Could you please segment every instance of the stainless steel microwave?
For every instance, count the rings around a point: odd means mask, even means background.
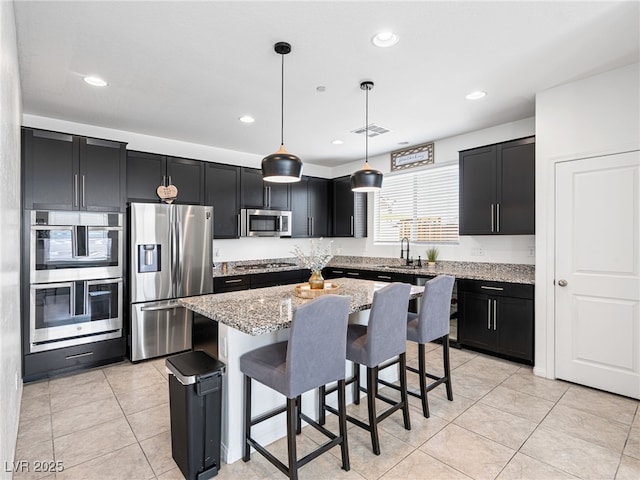
[[[249,237],[254,236],[260,236],[283,237],[291,236],[292,220],[292,211],[253,209],[240,209],[240,228],[241,236]]]

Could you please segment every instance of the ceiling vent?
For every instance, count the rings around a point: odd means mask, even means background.
[[[374,137],[390,132],[390,129],[388,129],[379,125],[373,123],[368,125],[368,128],[365,126],[352,131],[351,133],[360,134],[364,134],[368,131],[368,138]]]

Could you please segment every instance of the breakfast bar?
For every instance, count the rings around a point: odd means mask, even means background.
[[[239,359],[245,353],[261,346],[287,340],[294,310],[311,299],[295,296],[293,284],[257,289],[184,298],[180,300],[180,304],[197,313],[218,322],[219,359],[227,365],[224,383],[222,422],[222,457],[228,464],[241,458],[243,446],[243,389],[242,374],[239,368]],[[339,287],[330,293],[350,296],[350,323],[366,323],[375,291],[383,287],[388,283],[346,278],[331,280]],[[283,404],[283,397],[272,390],[256,383],[251,408],[257,414],[269,411]],[[286,436],[285,422],[269,421],[256,426],[253,435],[263,445]],[[317,407],[317,392],[311,391],[303,395],[303,412],[315,418]],[[416,298],[422,295],[424,287],[412,285],[411,298]],[[393,382],[396,372],[389,368],[388,377],[380,375]]]

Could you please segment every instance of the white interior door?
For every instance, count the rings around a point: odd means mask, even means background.
[[[555,371],[557,378],[640,399],[640,152],[632,152],[560,163],[556,164],[555,289],[556,360]]]

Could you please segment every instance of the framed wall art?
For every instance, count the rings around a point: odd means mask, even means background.
[[[431,142],[391,152],[391,171],[395,171],[422,166],[434,163],[434,143]]]

